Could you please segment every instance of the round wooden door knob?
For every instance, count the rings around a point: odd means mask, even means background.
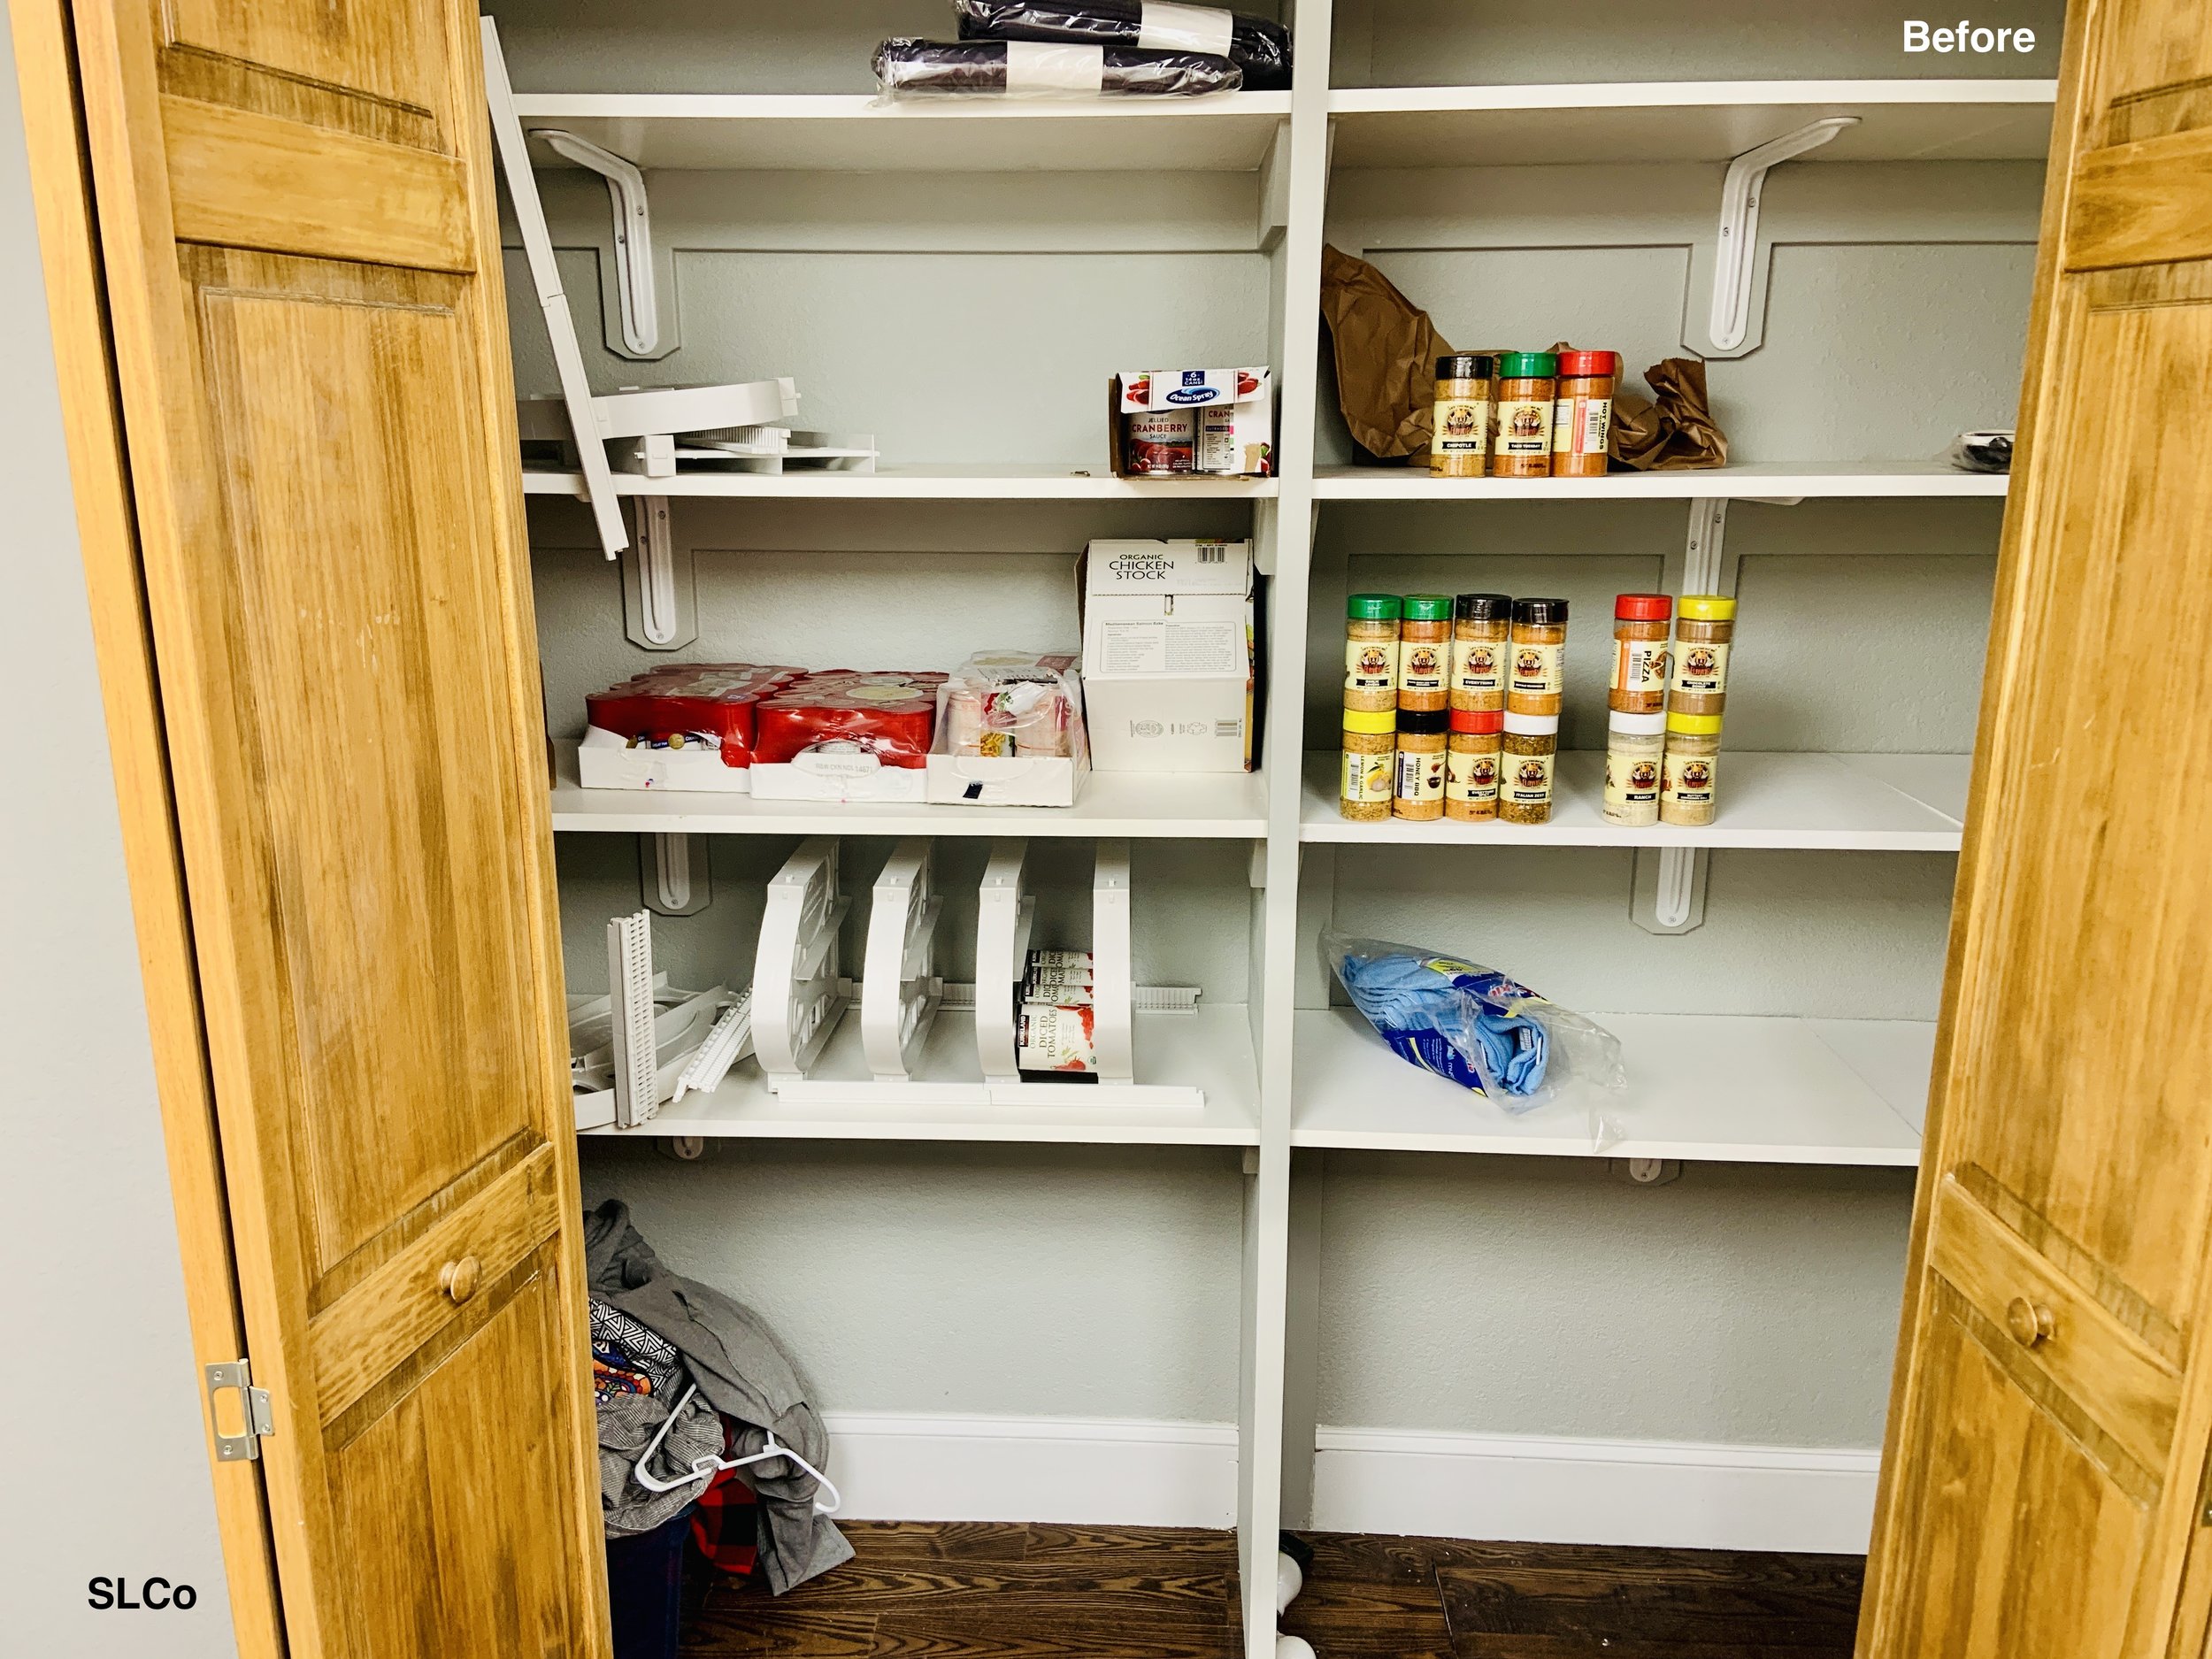
[[[479,1287],[481,1271],[480,1260],[472,1255],[465,1255],[460,1258],[445,1263],[439,1273],[439,1284],[445,1294],[457,1305],[465,1303],[472,1298]]]
[[[2055,1319],[2052,1310],[2047,1306],[2031,1302],[2026,1297],[2015,1297],[2008,1306],[2006,1319],[2010,1333],[2023,1347],[2032,1348],[2049,1339],[2055,1332]]]

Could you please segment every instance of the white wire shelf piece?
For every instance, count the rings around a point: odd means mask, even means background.
[[[1210,477],[1158,480],[1125,480],[1115,476],[1103,466],[925,464],[880,465],[872,472],[820,471],[775,474],[695,471],[661,479],[617,472],[612,479],[616,495],[827,501],[1179,501],[1193,499],[1261,499],[1278,494],[1276,479]],[[584,499],[584,481],[579,472],[524,469],[524,494]]]
[[[1432,477],[1421,467],[1333,465],[1317,469],[1315,494],[1319,499],[1369,501],[1525,501],[1697,499],[1796,500],[1811,498],[1943,497],[2004,497],[2008,488],[2007,476],[1962,472],[1940,462],[1869,461],[1834,463],[1770,463],[1707,470],[1615,473],[1595,478],[1459,479]]]

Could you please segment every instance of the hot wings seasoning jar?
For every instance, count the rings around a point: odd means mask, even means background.
[[[1617,354],[1609,351],[1567,351],[1558,355],[1558,377],[1551,433],[1551,472],[1554,476],[1603,476],[1607,470],[1610,417],[1619,365]]]
[[[1669,711],[1717,717],[1724,712],[1736,606],[1735,599],[1721,595],[1687,595],[1681,599],[1668,703]]]
[[[1563,677],[1563,655],[1569,605],[1564,598],[1531,598],[1514,601],[1511,630],[1508,709],[1521,713],[1555,716],[1560,712]]]
[[[1437,359],[1433,426],[1429,470],[1433,476],[1471,478],[1486,475],[1491,443],[1494,357],[1480,354],[1452,354]]]
[[[1719,716],[1668,712],[1660,803],[1660,821],[1669,825],[1697,826],[1711,824],[1715,818],[1717,761],[1722,723]]]
[[[1347,644],[1343,707],[1371,713],[1396,709],[1400,657],[1401,600],[1395,595],[1355,594],[1348,598]]]
[[[1450,710],[1445,799],[1445,815],[1458,820],[1487,820],[1497,817],[1503,716],[1502,711],[1455,710]]]
[[[1396,717],[1394,711],[1367,712],[1348,710],[1343,711],[1342,760],[1340,796],[1340,814],[1348,820],[1373,822],[1390,818],[1395,782]]]
[[[1665,595],[1625,594],[1617,596],[1614,627],[1614,653],[1609,688],[1609,708],[1619,713],[1660,713],[1665,707],[1671,662],[1668,648],[1671,600]]]
[[[1551,474],[1551,431],[1555,416],[1558,358],[1552,353],[1507,352],[1500,357],[1497,386],[1497,423],[1491,472],[1494,476],[1514,478],[1546,477]]]
[[[1503,821],[1525,825],[1545,824],[1550,816],[1559,720],[1557,715],[1524,713],[1509,710],[1504,715],[1500,789],[1497,815]]]
[[[1499,594],[1464,594],[1455,600],[1452,669],[1449,687],[1449,705],[1455,710],[1502,710],[1505,705],[1512,603],[1510,596]]]
[[[1602,817],[1608,824],[1634,827],[1648,826],[1657,823],[1667,717],[1662,713],[1613,712],[1609,716],[1609,737],[1604,775]]]
[[[1454,627],[1454,602],[1450,595],[1409,595],[1403,598],[1401,633],[1398,709],[1409,711],[1435,712],[1448,709],[1448,687]]]
[[[1419,822],[1441,818],[1444,809],[1448,741],[1448,713],[1440,710],[1431,712],[1401,712],[1397,718],[1397,743],[1395,790],[1392,810],[1394,817]]]

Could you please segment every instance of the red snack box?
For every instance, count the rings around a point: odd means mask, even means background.
[[[762,697],[803,677],[796,668],[736,664],[672,664],[657,666],[587,699],[588,724],[641,745],[680,748],[691,744],[718,749],[725,766],[742,769],[751,764],[756,740],[756,710]]]
[[[933,737],[938,687],[948,677],[942,672],[831,671],[809,674],[763,698],[757,707],[754,758],[763,764],[787,764],[804,750],[832,743],[846,743],[874,753],[883,766],[922,771]]]

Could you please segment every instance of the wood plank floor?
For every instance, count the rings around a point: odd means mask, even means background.
[[[1233,1536],[1211,1531],[854,1522],[844,1528],[857,1551],[854,1562],[781,1598],[724,1581],[711,1584],[687,1622],[683,1651],[688,1659],[1233,1659],[1239,1653]],[[1861,1558],[1471,1542],[1312,1533],[1316,1565],[1282,1627],[1310,1640],[1322,1659],[1849,1659],[1859,1598]]]

